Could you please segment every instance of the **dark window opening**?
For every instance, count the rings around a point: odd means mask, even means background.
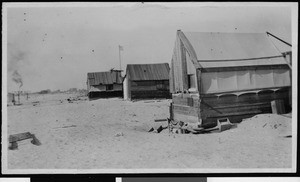
[[[188,74],[188,88],[195,88],[195,75],[194,74],[190,74],[189,76]]]
[[[106,90],[113,90],[113,85],[111,83],[110,85],[106,85]]]

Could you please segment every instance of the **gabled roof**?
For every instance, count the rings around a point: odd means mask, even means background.
[[[227,67],[240,66],[263,65],[286,64],[286,63],[281,53],[275,46],[270,39],[266,33],[224,33],[214,32],[216,33],[208,32],[184,32],[186,33],[178,32],[182,34],[180,39],[184,42],[188,42],[193,48],[200,66],[205,68],[214,67]]]
[[[126,73],[130,75],[130,79],[133,80],[137,81],[140,80],[168,80],[169,78],[169,71],[170,69],[168,63],[161,63],[159,64],[128,64]]]
[[[102,84],[104,85],[109,84],[113,84],[115,83],[120,84],[122,83],[122,79],[121,72],[111,71],[109,72],[95,72],[89,73],[87,74],[88,80],[90,85],[98,85]]]

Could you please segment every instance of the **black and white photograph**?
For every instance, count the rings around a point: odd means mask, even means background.
[[[2,3],[2,170],[2,174],[60,174],[95,173],[99,174],[174,173],[288,173],[296,172],[297,142],[297,95],[298,3],[234,2],[169,2],[72,2],[8,3]]]

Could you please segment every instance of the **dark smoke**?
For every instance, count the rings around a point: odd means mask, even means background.
[[[24,50],[17,48],[19,47],[14,46],[15,44],[8,43],[8,58],[7,62],[8,66],[8,75],[9,73],[12,77],[12,81],[18,84],[20,89],[23,85],[23,80],[21,74],[19,73],[20,71],[21,64],[28,64],[27,55]]]
[[[23,83],[21,75],[19,74],[17,70],[15,70],[12,75],[12,79],[15,83],[20,84],[19,87],[20,89],[23,85]]]

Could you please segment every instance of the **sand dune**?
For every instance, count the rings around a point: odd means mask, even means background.
[[[69,103],[66,99],[77,95],[63,94],[50,94],[42,96],[34,96],[21,106],[8,106],[8,135],[24,132],[30,132],[36,135],[42,144],[41,146],[32,145],[29,140],[20,141],[18,150],[8,150],[8,169],[99,169],[120,168],[125,169],[140,168],[251,168],[290,168],[292,161],[292,142],[291,137],[284,137],[291,134],[291,118],[283,116],[269,114],[259,115],[244,121],[237,128],[218,133],[192,135],[194,134],[173,134],[165,130],[160,133],[150,133],[146,131],[155,124],[153,119],[160,119],[169,117],[169,111],[168,107],[171,100],[160,100],[131,102],[116,98],[88,101],[83,97],[79,100]],[[40,101],[37,105],[33,106],[33,101]]]

